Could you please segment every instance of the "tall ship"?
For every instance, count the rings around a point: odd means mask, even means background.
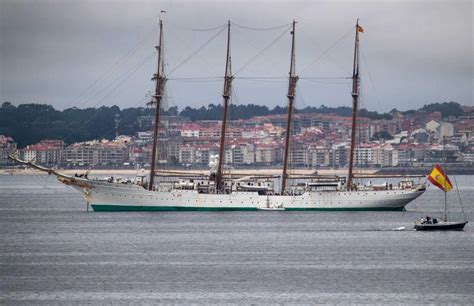
[[[347,177],[312,175],[291,176],[288,172],[294,102],[298,77],[295,70],[295,40],[296,20],[291,23],[291,54],[287,94],[288,108],[283,157],[283,166],[280,175],[233,174],[224,170],[225,141],[233,77],[231,67],[230,37],[231,33],[231,22],[227,22],[227,44],[223,91],[223,112],[219,148],[219,158],[214,167],[205,173],[195,174],[156,170],[159,143],[158,131],[164,91],[167,79],[164,73],[163,52],[163,21],[159,20],[159,42],[156,48],[158,56],[157,70],[153,77],[155,88],[151,103],[155,109],[155,117],[153,129],[153,143],[149,175],[139,175],[132,181],[101,180],[67,175],[56,170],[44,167],[32,161],[21,160],[15,153],[9,157],[15,161],[56,176],[60,182],[73,188],[80,192],[87,203],[94,211],[188,211],[211,210],[326,210],[340,211],[359,210],[403,210],[407,204],[425,192],[425,184],[415,184],[412,180],[402,179],[393,184],[386,183],[378,185],[357,183],[354,171],[354,159],[360,84],[359,69],[359,34],[364,31],[357,21],[355,28],[355,39],[352,81],[352,109],[351,142]]]

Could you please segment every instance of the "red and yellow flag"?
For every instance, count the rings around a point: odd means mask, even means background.
[[[437,164],[432,171],[428,178],[431,183],[436,186],[442,190],[447,192],[451,190],[453,188],[452,184],[449,179],[449,178],[445,173],[441,166]]]

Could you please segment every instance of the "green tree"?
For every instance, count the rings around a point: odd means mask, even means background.
[[[452,102],[433,103],[431,104],[424,105],[420,110],[428,112],[433,112],[438,111],[442,113],[443,117],[453,116],[457,117],[462,116],[464,112],[461,105],[459,103],[450,101]]]

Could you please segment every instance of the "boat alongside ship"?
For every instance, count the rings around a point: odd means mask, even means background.
[[[69,175],[38,165],[33,161],[22,160],[15,154],[9,155],[12,160],[55,176],[64,184],[72,187],[81,193],[88,205],[95,211],[211,211],[246,210],[279,211],[304,210],[337,211],[403,210],[407,204],[425,192],[425,184],[415,184],[412,180],[402,179],[398,183],[377,185],[356,183],[353,171],[355,139],[359,93],[359,33],[364,31],[357,21],[355,29],[354,63],[352,81],[352,96],[353,100],[352,131],[349,171],[347,177],[317,175],[291,176],[288,171],[292,124],[292,112],[298,78],[295,72],[295,31],[296,21],[293,21],[291,30],[292,42],[288,90],[288,118],[283,159],[283,167],[281,175],[233,175],[224,171],[224,158],[219,158],[216,168],[205,174],[185,175],[173,174],[162,171],[155,171],[157,154],[158,132],[164,87],[166,83],[163,60],[163,24],[160,19],[160,30],[159,43],[156,48],[158,52],[158,68],[153,77],[156,87],[151,103],[156,110],[153,132],[153,147],[150,176],[139,175],[133,181],[101,180]],[[230,20],[227,25],[227,51],[224,81],[223,100],[224,109],[223,113],[219,157],[224,155],[226,129],[233,76],[231,70],[230,41]]]
[[[418,231],[462,231],[468,222],[463,208],[462,201],[457,184],[455,179],[457,194],[458,192],[459,203],[464,220],[460,221],[450,221],[448,217],[448,202],[447,193],[453,189],[453,185],[448,176],[446,171],[442,169],[441,165],[436,165],[427,179],[435,186],[444,192],[444,215],[442,221],[428,216],[424,219],[422,218],[420,222],[415,222],[414,229]],[[446,159],[445,147],[443,149],[445,163]],[[445,145],[445,141],[443,138],[443,144]]]

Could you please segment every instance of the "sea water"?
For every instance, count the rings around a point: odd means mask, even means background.
[[[442,192],[432,187],[422,196],[407,206],[407,212],[295,212],[273,211],[239,212],[87,212],[85,202],[76,191],[60,184],[52,176],[0,176],[0,303],[184,303],[457,303],[474,304],[474,176],[458,176],[457,181],[469,223],[463,232],[417,232],[412,230],[414,221],[426,215],[441,217],[444,210]],[[453,220],[463,219],[455,189],[449,195]]]

